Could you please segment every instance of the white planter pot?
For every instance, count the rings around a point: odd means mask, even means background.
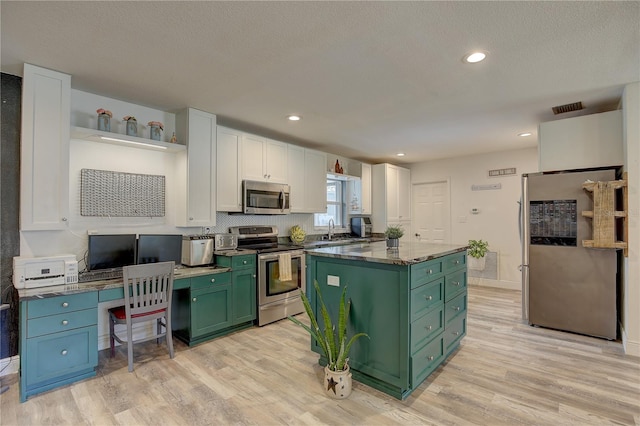
[[[481,258],[476,258],[469,256],[467,258],[467,265],[469,269],[477,270],[482,272],[485,268],[486,260],[486,256]]]
[[[335,371],[329,370],[329,368],[325,366],[324,371],[324,381],[323,386],[327,395],[331,398],[336,399],[344,399],[348,397],[352,390],[352,375],[349,366],[347,365],[345,370],[341,371]]]

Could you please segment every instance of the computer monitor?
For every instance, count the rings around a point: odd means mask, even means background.
[[[135,250],[136,250],[136,234],[105,234],[103,235],[89,235],[88,242],[88,253],[87,268],[89,271],[114,268],[135,264],[136,260]]]
[[[140,234],[138,238],[137,255],[137,264],[143,264],[170,261],[174,261],[176,266],[181,265],[182,243],[182,235],[166,234]]]

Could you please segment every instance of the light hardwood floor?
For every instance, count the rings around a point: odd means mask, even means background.
[[[317,355],[309,350],[309,338],[305,331],[286,320],[260,328],[254,328],[190,348],[176,341],[176,357],[170,361],[165,346],[150,342],[135,346],[135,372],[127,373],[126,350],[120,349],[115,359],[109,359],[107,351],[101,351],[97,377],[32,397],[25,403],[19,404],[17,374],[2,379],[12,387],[0,397],[0,421],[1,425],[110,424],[133,425],[205,424],[222,425],[318,425],[327,424],[394,425],[442,424],[513,425],[517,424],[560,425],[640,424],[640,358],[623,355],[621,343],[528,326],[520,321],[520,292],[469,286],[468,333],[457,352],[403,402],[356,382],[350,399],[337,401],[326,398],[321,389],[322,370],[317,363]]]

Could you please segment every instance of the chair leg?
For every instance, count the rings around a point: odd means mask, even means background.
[[[157,335],[158,337],[162,332],[162,323],[160,318],[158,318],[157,321]],[[160,338],[159,337],[156,340],[156,342],[159,346],[160,342]]]
[[[174,358],[174,350],[172,337],[172,333],[171,322],[169,318],[165,317],[165,322],[166,340],[169,351],[170,357],[171,359]]]
[[[132,328],[132,324],[129,320],[129,322],[127,322],[127,341],[128,363],[128,370],[129,372],[133,372],[133,347]]]
[[[112,359],[115,355],[115,349],[114,328],[114,321],[110,318],[109,317],[110,346],[110,356]]]

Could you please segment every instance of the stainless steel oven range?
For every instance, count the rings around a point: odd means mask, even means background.
[[[230,233],[238,236],[238,249],[252,249],[257,251],[258,274],[257,279],[257,298],[258,302],[257,313],[259,327],[305,311],[299,292],[305,291],[305,258],[303,248],[299,246],[284,244],[278,244],[278,230],[276,226],[239,226],[229,228]]]

